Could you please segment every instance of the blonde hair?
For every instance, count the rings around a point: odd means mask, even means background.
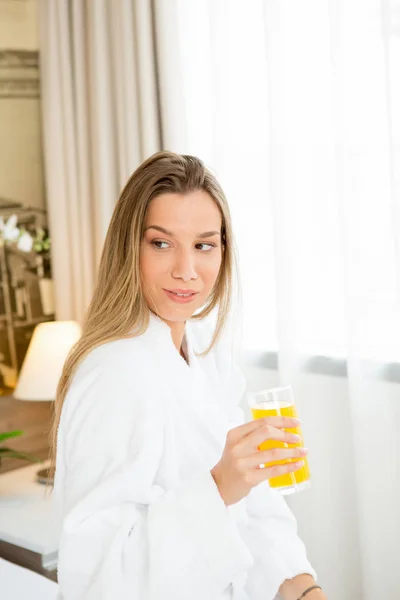
[[[223,247],[221,267],[215,284],[201,312],[192,316],[191,320],[202,320],[218,306],[216,326],[209,347],[198,356],[207,355],[217,342],[226,324],[232,302],[232,288],[233,276],[238,274],[238,264],[233,237],[230,212],[225,195],[215,177],[198,158],[188,155],[181,155],[165,151],[161,151],[151,156],[138,167],[128,180],[116,204],[104,243],[94,292],[86,314],[81,337],[71,350],[65,362],[57,390],[54,414],[50,435],[50,473],[55,474],[57,433],[64,400],[74,374],[79,364],[89,352],[98,346],[114,340],[139,336],[145,332],[149,323],[149,307],[142,292],[140,270],[140,246],[143,235],[146,211],[152,199],[164,193],[185,194],[198,190],[206,191],[217,205],[222,217],[221,235]]]

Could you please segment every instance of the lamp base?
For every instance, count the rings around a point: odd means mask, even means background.
[[[45,485],[53,485],[54,483],[54,479],[50,474],[50,469],[46,468],[45,468],[36,472],[36,482]]]

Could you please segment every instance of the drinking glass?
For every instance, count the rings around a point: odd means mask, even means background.
[[[298,418],[298,415],[292,388],[290,385],[285,387],[278,387],[247,394],[248,402],[253,419],[258,419],[273,416],[283,416],[287,417]],[[268,479],[270,487],[277,489],[282,495],[289,495],[309,487],[310,483],[310,475],[307,456],[300,458],[304,461],[304,465],[296,471]],[[260,451],[269,450],[275,448],[285,448],[304,447],[303,436],[300,425],[293,428],[284,428],[285,431],[299,435],[302,440],[298,443],[291,444],[277,440],[265,440],[259,447]],[[298,461],[298,458],[289,458],[282,460],[265,463],[263,467],[268,467],[285,464]]]

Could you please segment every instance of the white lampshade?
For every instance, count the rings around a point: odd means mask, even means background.
[[[65,360],[70,349],[78,340],[81,334],[81,329],[78,323],[71,321],[52,321],[42,323],[36,326],[22,366],[13,397],[19,400],[47,401],[55,399],[57,387]]]

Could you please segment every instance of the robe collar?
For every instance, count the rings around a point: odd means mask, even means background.
[[[183,349],[189,361],[189,365],[185,360],[175,346],[172,337],[171,327],[157,315],[151,311],[149,311],[149,324],[147,332],[151,335],[157,346],[162,352],[168,352],[169,355],[180,364],[189,369],[194,367],[196,363],[196,357],[194,353],[192,333],[190,329],[190,323],[186,320],[183,338]]]

